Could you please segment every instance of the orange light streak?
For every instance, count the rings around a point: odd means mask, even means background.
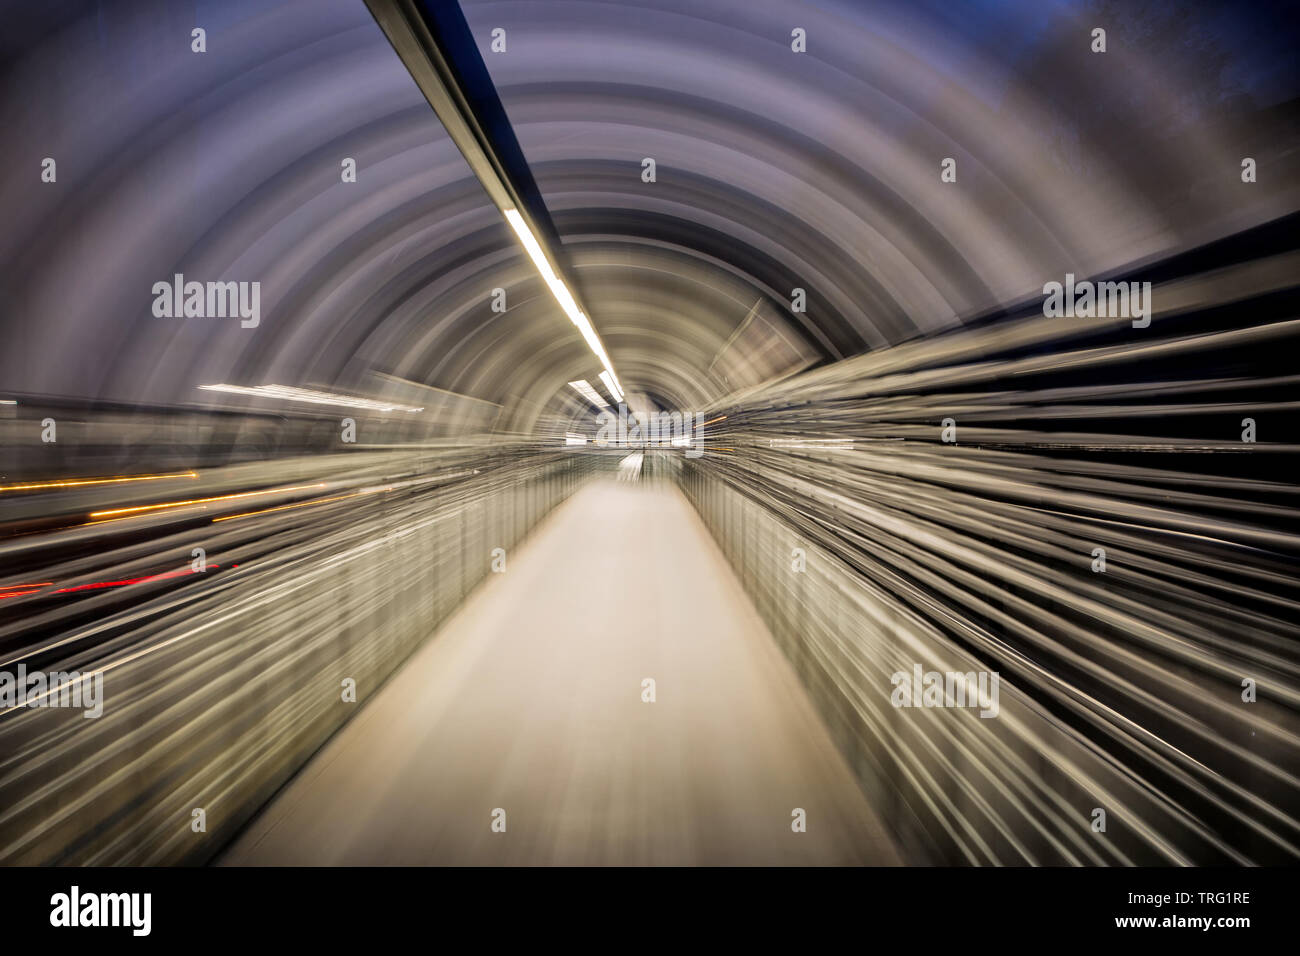
[[[116,515],[138,514],[144,512],[170,508],[183,507],[258,496],[314,489],[327,487],[325,483],[319,483],[312,485],[294,486],[254,492],[242,493],[158,504],[115,509],[91,513],[90,517],[94,519]]]

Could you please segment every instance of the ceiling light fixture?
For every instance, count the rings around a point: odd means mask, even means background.
[[[616,377],[615,379],[609,371],[601,371],[599,377],[616,401],[622,402],[625,397],[619,386]]]
[[[605,371],[600,375],[603,381],[607,374],[614,384],[609,388],[616,399],[621,400],[622,392],[608,356],[599,337],[587,316],[580,310],[573,295],[565,284],[556,274],[541,245],[517,210],[513,208],[504,209],[504,215],[567,317],[579,330],[591,350],[600,361]]]
[[[291,401],[366,409],[385,412],[390,411],[418,412],[423,411],[423,407],[416,407],[346,395],[272,384],[252,387],[223,384],[199,385],[200,389]]]
[[[603,408],[608,408],[609,404],[603,398],[586,380],[570,381],[568,384],[578,392],[591,403]]]

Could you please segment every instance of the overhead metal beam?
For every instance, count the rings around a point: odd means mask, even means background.
[[[451,138],[503,216],[509,210],[516,211],[536,239],[554,275],[562,279],[584,316],[588,316],[561,260],[559,237],[459,4],[445,0],[366,0],[367,6]],[[613,371],[602,344],[594,350],[608,370]]]

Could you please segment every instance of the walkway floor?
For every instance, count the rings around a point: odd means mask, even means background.
[[[464,606],[309,763],[227,851],[222,863],[260,865],[495,864],[702,865],[897,863],[891,842],[857,786],[799,683],[703,524],[680,492],[670,485],[605,481],[589,484],[556,510]],[[792,809],[806,810],[807,832],[791,832]],[[655,679],[657,701],[642,702],[642,679]],[[490,829],[496,808],[506,812],[506,833]]]

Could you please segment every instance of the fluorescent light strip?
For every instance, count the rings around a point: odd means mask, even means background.
[[[251,387],[223,384],[197,386],[201,389],[306,403],[358,408],[380,411],[392,411],[421,412],[423,408],[383,402],[352,396],[273,384]]]
[[[603,398],[586,380],[570,381],[568,384],[581,394],[585,398],[592,403],[603,408],[608,408],[609,404]]]
[[[616,380],[609,371],[601,371],[599,377],[616,401],[622,402],[624,396]]]
[[[614,384],[610,391],[618,400],[622,400],[622,392],[608,356],[588,317],[578,308],[575,298],[565,284],[555,273],[540,244],[516,209],[511,208],[503,211],[506,218],[567,317],[578,328],[589,347],[601,362],[605,372],[601,377],[608,375]]]

